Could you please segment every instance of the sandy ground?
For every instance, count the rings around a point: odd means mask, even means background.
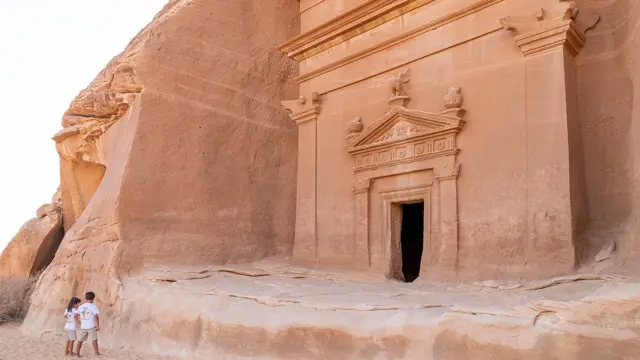
[[[0,360],[16,360],[20,359],[39,360],[69,359],[72,358],[64,355],[64,348],[66,340],[62,334],[46,334],[39,338],[30,337],[22,333],[17,324],[0,324]],[[82,358],[89,359],[136,360],[173,360],[173,358],[149,355],[138,354],[123,350],[101,349],[103,356],[98,357],[93,355],[93,351],[89,344],[84,343],[82,353]]]

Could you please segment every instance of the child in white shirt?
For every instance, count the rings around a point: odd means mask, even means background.
[[[75,316],[76,320],[80,323],[80,328],[76,353],[79,358],[83,341],[91,340],[95,355],[101,355],[98,348],[98,333],[100,330],[99,308],[93,304],[95,297],[95,293],[91,292],[87,292],[85,295],[86,302],[79,307]]]
[[[81,301],[78,297],[72,297],[64,314],[66,321],[65,328],[68,338],[65,349],[65,355],[75,355],[73,352],[73,347],[74,341],[78,339],[76,335],[77,321],[75,317],[77,309],[80,305]]]

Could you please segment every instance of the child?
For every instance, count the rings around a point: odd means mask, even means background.
[[[80,358],[80,352],[83,342],[89,339],[92,341],[93,348],[96,355],[101,355],[98,348],[98,337],[97,332],[100,331],[99,310],[93,303],[95,299],[95,294],[92,292],[87,292],[85,295],[86,302],[79,307],[75,316],[76,320],[80,323],[80,330],[78,336],[78,342],[76,351],[76,355]]]
[[[76,324],[77,322],[75,316],[77,312],[77,308],[80,306],[81,300],[76,297],[72,297],[68,304],[67,308],[64,315],[66,319],[65,329],[67,333],[68,337],[65,350],[65,355],[74,355],[73,350],[74,341],[77,339],[76,334]]]

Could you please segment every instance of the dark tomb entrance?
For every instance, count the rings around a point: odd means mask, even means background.
[[[424,229],[424,201],[418,203],[402,204],[402,218],[400,239],[401,243],[402,259],[402,270],[405,282],[413,282],[419,275],[421,262],[423,251]]]

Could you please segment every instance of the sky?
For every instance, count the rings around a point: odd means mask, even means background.
[[[90,83],[112,58],[123,50],[131,39],[145,26],[168,0],[38,0],[22,1],[0,0],[0,105],[2,109],[0,127],[0,196],[0,252],[24,223],[34,216],[39,206],[50,202],[59,184],[59,163],[54,142],[51,138],[61,127],[61,116],[75,96]]]

